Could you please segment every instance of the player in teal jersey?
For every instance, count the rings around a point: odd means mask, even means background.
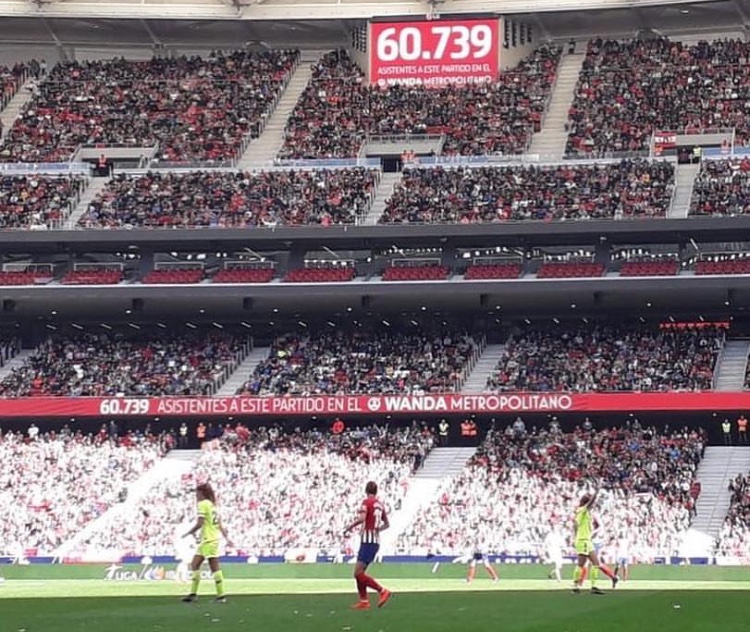
[[[198,519],[192,529],[185,534],[186,538],[200,531],[199,544],[191,564],[191,593],[182,600],[190,603],[197,600],[197,592],[200,581],[200,569],[204,560],[207,560],[215,582],[217,595],[216,601],[222,603],[226,601],[224,590],[223,575],[219,562],[219,539],[222,534],[229,546],[233,546],[222,524],[217,511],[215,495],[210,483],[204,483],[197,486],[196,493],[198,504]]]
[[[612,582],[612,588],[616,587],[618,579],[610,569],[599,560],[592,541],[594,528],[593,520],[591,511],[597,499],[599,489],[597,488],[592,495],[587,494],[582,497],[574,518],[574,542],[578,560],[574,575],[573,593],[579,593],[586,575],[586,565],[589,561],[592,567],[601,570]],[[592,594],[604,594],[600,589],[593,587]]]

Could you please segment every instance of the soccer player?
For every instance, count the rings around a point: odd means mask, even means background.
[[[388,517],[385,508],[377,497],[378,488],[375,482],[371,481],[366,484],[365,492],[367,496],[361,505],[357,518],[344,529],[345,536],[354,528],[361,525],[361,540],[354,571],[355,578],[359,596],[359,601],[352,608],[364,610],[370,608],[370,603],[367,593],[368,587],[379,593],[378,607],[384,607],[391,597],[391,592],[380,585],[376,580],[366,573],[367,568],[374,560],[379,550],[380,533],[389,527]]]
[[[621,532],[617,545],[617,553],[616,558],[615,573],[620,577],[622,581],[628,581],[629,577],[629,562],[630,558],[628,538]]]
[[[547,575],[550,579],[554,576],[559,583],[561,580],[561,574],[563,563],[563,550],[565,545],[564,538],[557,528],[553,528],[548,534],[544,542],[544,549],[547,561],[554,566]]]
[[[200,532],[200,539],[198,547],[191,564],[191,593],[183,598],[183,602],[193,602],[197,600],[197,592],[200,581],[200,569],[204,560],[207,560],[215,582],[217,596],[216,601],[220,603],[226,603],[224,591],[223,575],[219,562],[219,535],[223,536],[229,546],[233,546],[229,537],[219,517],[216,507],[216,498],[210,483],[203,483],[196,486],[196,493],[198,508],[198,517],[196,523],[183,537],[188,537]]]
[[[188,540],[184,537],[182,532],[185,527],[181,526],[176,533],[174,545],[175,551],[175,558],[178,563],[175,572],[175,578],[178,583],[188,583],[191,579],[190,563],[193,553],[193,548]]]
[[[488,557],[482,552],[477,541],[473,549],[469,550],[466,555],[460,558],[461,562],[468,565],[466,579],[465,578],[466,583],[471,583],[475,577],[477,564],[481,563],[494,582],[497,582],[499,578],[497,573],[490,562]]]
[[[579,593],[586,575],[586,564],[590,561],[592,565],[600,570],[611,579],[613,588],[617,586],[618,579],[606,565],[600,562],[592,542],[593,530],[593,520],[591,511],[596,501],[599,492],[598,487],[592,495],[586,494],[582,497],[574,519],[574,539],[577,556],[577,564],[574,575],[573,593]],[[605,594],[600,589],[592,587],[592,594]]]

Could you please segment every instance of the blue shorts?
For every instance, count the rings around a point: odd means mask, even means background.
[[[367,565],[371,564],[374,560],[379,550],[379,543],[361,543],[358,553],[357,557],[357,561],[363,563]]]

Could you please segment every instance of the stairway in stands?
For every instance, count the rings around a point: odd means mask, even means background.
[[[678,218],[683,219],[688,217],[694,183],[696,177],[700,170],[700,165],[677,165],[675,175],[675,190],[671,206],[668,213],[668,218]]]
[[[253,349],[218,390],[214,395],[218,397],[230,397],[235,395],[239,389],[247,380],[259,363],[267,358],[269,354],[269,347],[258,347]]]
[[[704,457],[698,469],[697,478],[701,485],[701,493],[696,504],[697,514],[690,527],[715,539],[718,535],[722,526],[730,503],[731,495],[728,489],[729,482],[739,474],[746,474],[750,472],[750,446],[710,446],[706,448]]]
[[[380,218],[385,210],[388,199],[391,197],[395,186],[401,179],[402,175],[399,171],[395,173],[383,173],[377,187],[373,202],[363,222],[364,225],[371,226],[377,225]]]
[[[241,170],[251,170],[271,166],[277,155],[283,146],[285,129],[289,118],[312,75],[312,64],[317,61],[320,56],[316,53],[307,53],[303,52],[299,63],[292,75],[274,110],[268,120],[265,128],[260,137],[250,142],[238,163],[237,167]]]
[[[6,107],[0,113],[0,122],[2,125],[2,133],[0,136],[0,140],[4,140],[5,137],[15,121],[23,110],[33,97],[33,92],[29,89],[33,84],[33,79],[25,83],[18,91],[10,101]]]
[[[531,155],[539,155],[541,162],[553,162],[562,160],[564,153],[568,135],[565,126],[570,108],[572,104],[579,75],[585,58],[584,54],[565,54],[560,62],[557,79],[551,96],[547,112],[543,120],[542,130],[534,135],[529,149],[527,153]]]
[[[127,496],[125,501],[114,505],[100,516],[88,524],[72,538],[64,543],[53,553],[53,557],[62,558],[73,554],[104,555],[108,561],[112,556],[111,552],[86,551],[86,543],[92,535],[99,531],[112,529],[117,522],[137,520],[142,506],[142,501],[152,487],[166,480],[177,480],[190,471],[201,455],[201,450],[172,450],[149,470],[127,487]]]
[[[390,528],[382,533],[381,546],[384,555],[389,555],[394,552],[397,539],[416,518],[420,510],[435,499],[438,491],[445,480],[460,473],[469,459],[476,453],[476,448],[435,448],[426,459],[424,465],[414,476],[409,479],[409,486],[400,508],[396,511],[392,511],[390,517]]]
[[[487,391],[487,381],[494,371],[500,356],[504,348],[504,344],[492,344],[486,346],[483,353],[478,360],[463,386],[460,392],[464,393],[475,394]]]
[[[750,352],[750,340],[728,340],[725,345],[717,361],[715,369],[714,386],[714,390],[720,391],[737,392],[743,390],[748,359],[748,355]]]
[[[64,222],[63,227],[68,230],[72,230],[76,228],[80,220],[86,212],[91,202],[105,187],[110,178],[98,177],[94,178],[89,178],[88,183],[75,207],[68,217]]]

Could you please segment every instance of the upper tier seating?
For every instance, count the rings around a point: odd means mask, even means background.
[[[147,62],[123,60],[74,62],[57,64],[38,88],[38,93],[17,119],[0,148],[0,159],[9,162],[52,162],[69,160],[79,145],[101,146],[158,147],[157,159],[162,162],[223,164],[236,158],[247,136],[257,136],[262,122],[273,107],[299,57],[298,51],[238,52],[226,54],[216,53],[205,59],[199,57],[155,58]]]
[[[534,132],[539,130],[556,74],[561,51],[557,48],[542,47],[520,63],[517,68],[502,73],[495,83],[433,89],[420,86],[370,86],[359,68],[344,51],[328,53],[313,67],[313,75],[289,120],[285,142],[279,157],[288,159],[341,158],[356,158],[367,135],[420,134],[445,134],[442,154],[451,155],[519,154],[525,151]]]

